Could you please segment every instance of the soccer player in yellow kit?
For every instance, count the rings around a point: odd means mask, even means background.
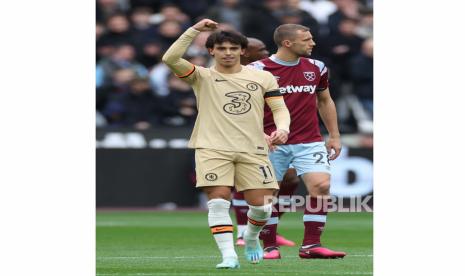
[[[247,227],[244,233],[246,259],[252,263],[258,263],[263,257],[263,252],[258,239],[258,235],[272,213],[271,197],[279,187],[274,176],[274,171],[268,156],[268,146],[263,134],[263,121],[265,101],[273,113],[274,122],[278,128],[270,136],[272,144],[285,143],[289,134],[290,116],[279,90],[278,84],[271,73],[240,65],[240,58],[247,46],[247,38],[238,33],[225,31],[215,31],[207,39],[206,47],[215,60],[214,66],[207,68],[194,65],[183,59],[183,55],[193,40],[200,32],[216,30],[218,23],[208,19],[203,19],[190,28],[167,50],[162,60],[177,76],[192,86],[197,100],[198,114],[188,147],[195,148],[197,187],[201,187],[208,197],[208,222],[223,259],[216,268],[238,268],[239,264],[233,241],[233,225],[229,213],[231,189],[235,184],[236,191],[242,191],[249,206]]]
[[[242,235],[247,226],[247,216],[248,206],[242,193],[235,191],[233,193],[232,206],[235,214],[237,225],[237,236],[236,245],[241,246],[245,244]],[[240,61],[242,65],[247,65],[258,60],[264,59],[270,55],[264,43],[259,39],[248,37],[248,45],[243,55],[241,55]],[[293,195],[300,181],[294,168],[290,168],[286,173],[280,186],[280,190],[277,196],[288,197]],[[279,246],[295,246],[295,243],[276,233],[276,241]],[[282,200],[274,206],[276,210],[280,210],[280,207],[289,207],[291,203],[291,200],[286,201]],[[275,223],[278,217],[273,217],[273,212],[271,217],[266,224]],[[279,220],[284,213],[285,212],[278,212]],[[262,237],[264,231],[261,231],[260,238]],[[265,134],[266,140],[269,136]],[[264,255],[264,259],[266,259],[266,252]],[[276,145],[269,145],[269,146],[276,147]],[[266,230],[266,225],[264,229]]]

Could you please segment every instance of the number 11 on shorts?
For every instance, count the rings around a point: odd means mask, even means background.
[[[266,166],[259,166],[259,168],[261,171],[265,179],[263,182],[263,184],[268,184],[272,182],[273,182],[273,175],[271,169],[268,165],[264,165]]]

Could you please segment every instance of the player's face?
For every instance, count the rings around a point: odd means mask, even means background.
[[[249,59],[252,61],[260,60],[265,58],[269,56],[269,53],[265,45],[261,42],[259,43],[249,44],[247,51],[249,55]]]
[[[233,44],[229,42],[225,42],[220,44],[215,44],[213,49],[209,49],[210,53],[214,58],[216,63],[222,66],[227,67],[231,67],[237,65],[240,61],[240,57],[244,52],[245,50],[241,48],[241,46],[237,44]]]
[[[313,48],[316,44],[313,39],[313,37],[309,31],[302,31],[298,30],[295,39],[291,41],[291,45],[289,49],[294,53],[299,56],[310,56]]]

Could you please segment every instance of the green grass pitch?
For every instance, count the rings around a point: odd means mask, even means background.
[[[187,211],[165,212],[143,211],[98,211],[96,225],[96,270],[97,275],[218,275],[226,274],[245,275],[372,275],[373,269],[373,249],[372,213],[330,213],[322,239],[323,244],[332,249],[344,251],[349,254],[343,259],[324,260],[302,259],[298,258],[298,247],[281,247],[282,260],[265,260],[256,265],[248,264],[243,255],[243,248],[235,247],[240,259],[241,268],[237,270],[215,270],[215,265],[220,262],[220,254],[207,226],[207,211]],[[284,214],[280,222],[278,232],[300,245],[303,235],[302,212]]]

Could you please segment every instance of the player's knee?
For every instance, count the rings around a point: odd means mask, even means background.
[[[210,193],[212,194],[207,194],[207,196],[210,200],[213,199],[217,199],[230,200],[230,195],[229,195],[225,193]]]
[[[214,199],[223,199],[229,201],[231,197],[231,193],[230,189],[219,188],[217,187],[213,188],[211,187],[207,187],[209,188],[204,188],[204,192],[205,192],[209,200]]]
[[[314,188],[315,192],[319,195],[328,195],[330,190],[330,183],[329,179],[327,179],[319,181],[314,184]]]
[[[213,198],[215,199],[210,199],[207,203],[208,208],[211,210],[220,210],[224,209],[228,211],[230,206],[230,201],[220,198]]]
[[[259,206],[249,205],[249,207],[248,216],[252,218],[263,220],[267,220],[271,217],[272,211],[272,204],[270,203],[271,204],[267,204]]]

